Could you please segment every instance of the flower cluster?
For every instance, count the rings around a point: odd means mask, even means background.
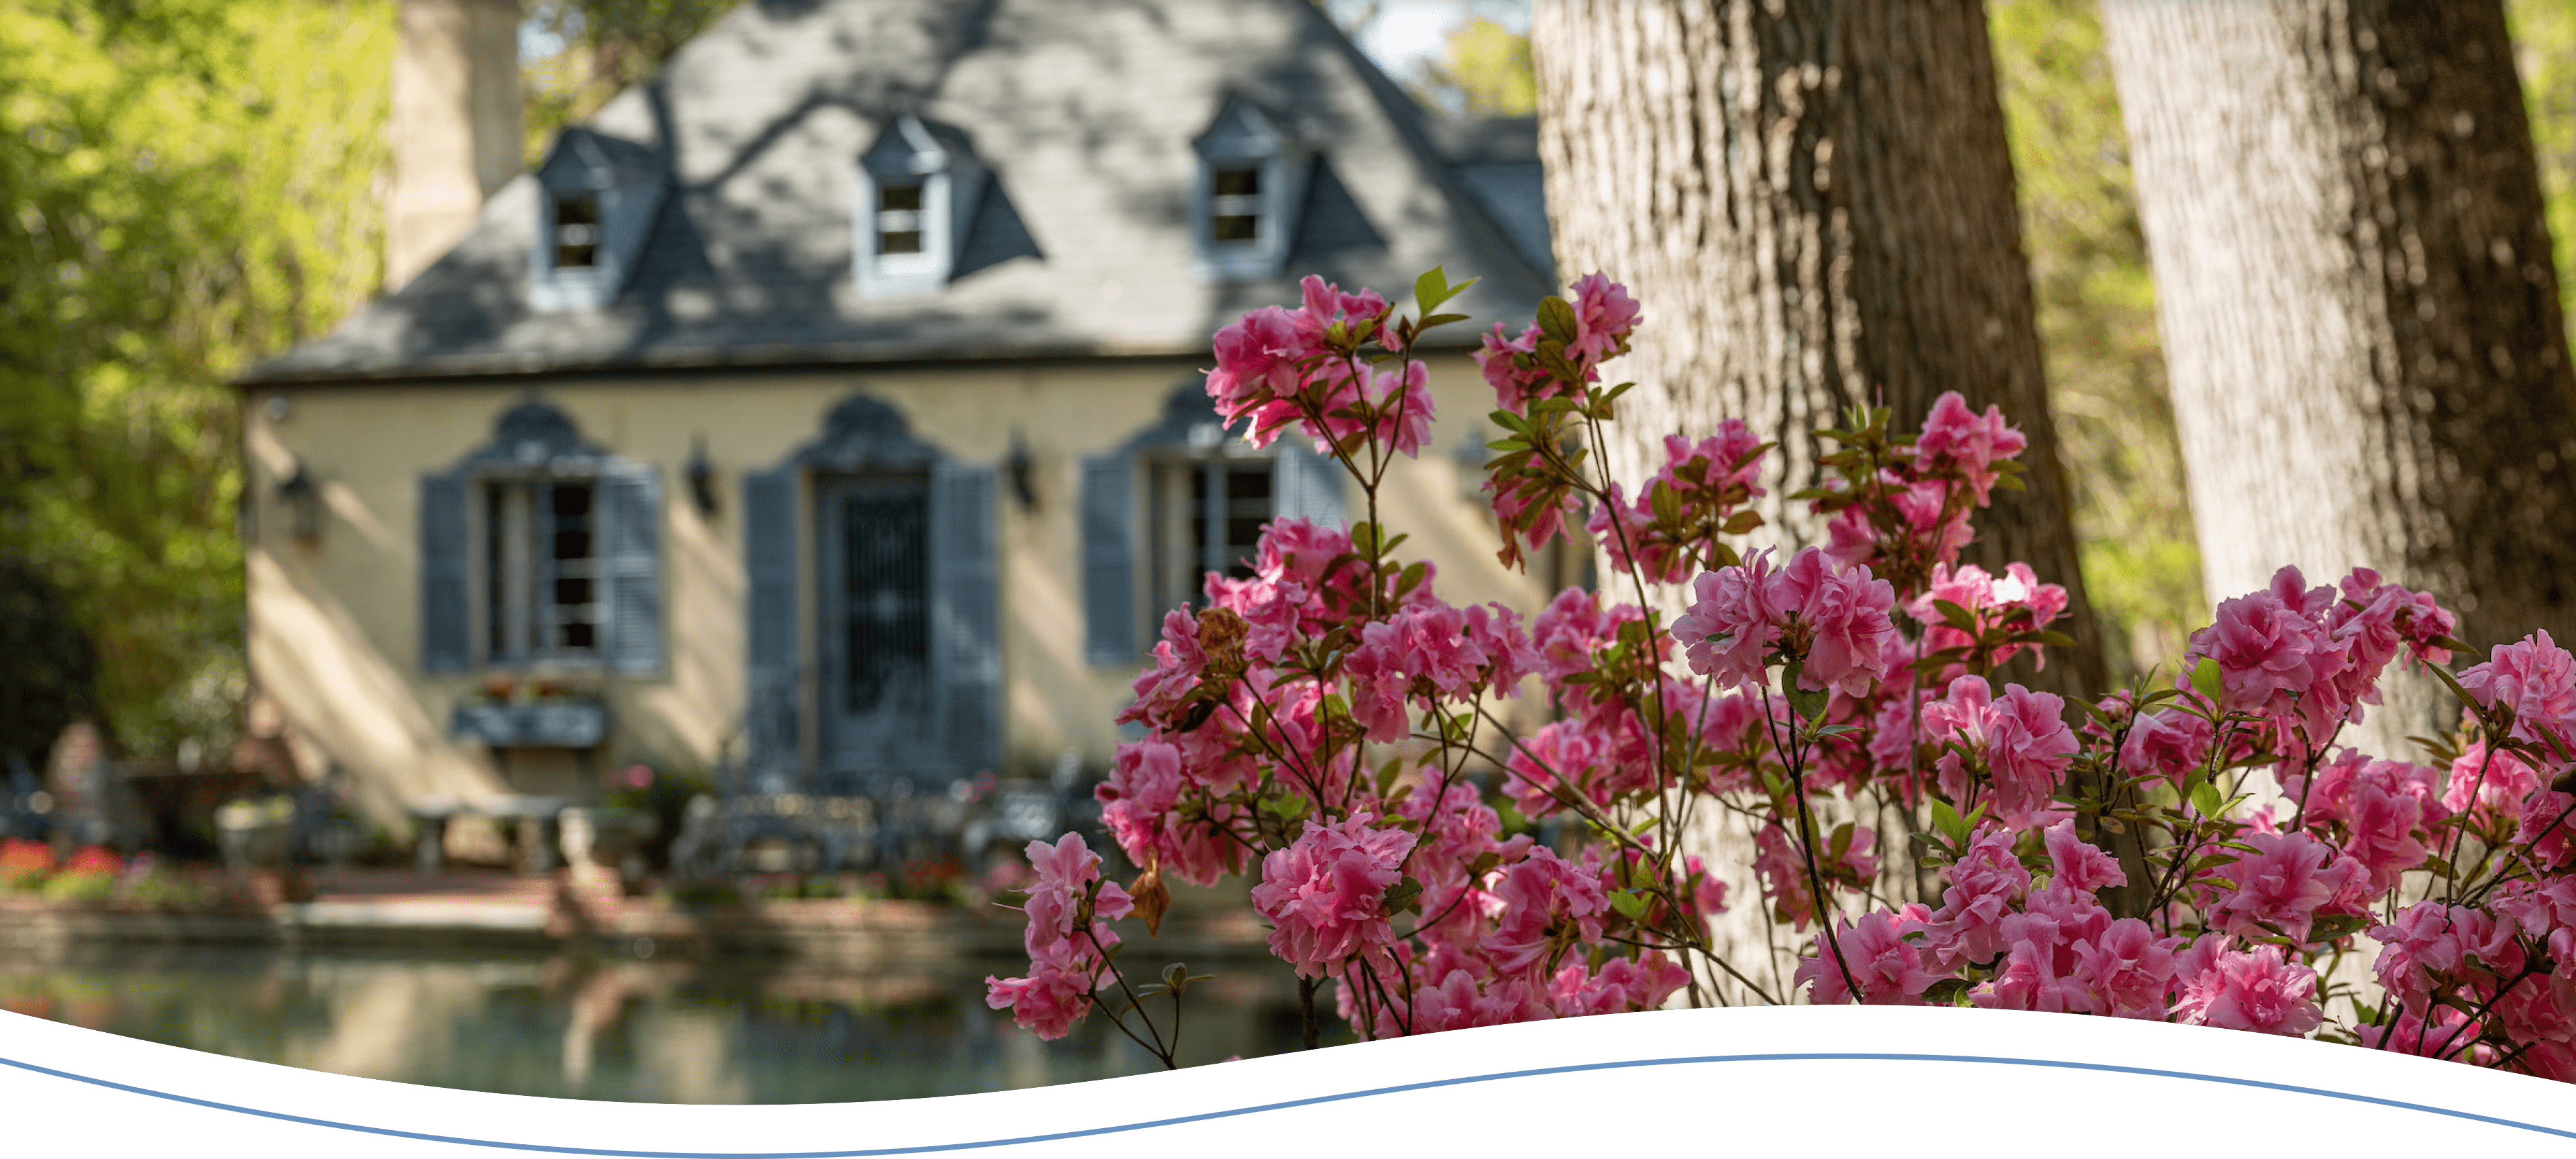
[[[1398,560],[1386,526],[1272,522],[1242,577],[1209,576],[1203,607],[1173,610],[1122,721],[1137,728],[1099,792],[1103,825],[1138,872],[1131,890],[1107,882],[1081,838],[1031,846],[1027,977],[991,980],[990,1001],[1050,1038],[1097,1008],[1171,1059],[1140,998],[1182,995],[1183,967],[1108,1004],[1119,916],[1159,919],[1165,874],[1198,884],[1243,874],[1277,957],[1363,1037],[1731,999],[1957,1005],[2150,1019],[2343,1041],[2576,1081],[2576,659],[2541,632],[2451,673],[2456,619],[2432,598],[2364,569],[2314,588],[2294,568],[2221,605],[2169,687],[2141,684],[2085,701],[2005,680],[2062,646],[2070,594],[2016,562],[1991,570],[1958,559],[1994,490],[2015,488],[2025,439],[1999,412],[1944,393],[1911,433],[1874,408],[1827,432],[1826,483],[1794,494],[1824,521],[1826,543],[1785,553],[1748,545],[1767,447],[1733,419],[1703,437],[1668,437],[1662,467],[1633,489],[1607,477],[1593,451],[1625,385],[1603,386],[1601,365],[1626,351],[1641,312],[1621,287],[1594,275],[1514,335],[1497,325],[1476,355],[1506,428],[1486,480],[1510,564],[1583,518],[1627,586],[1688,585],[1676,618],[1572,588],[1535,613],[1444,602],[1428,564]],[[1257,444],[1298,426],[1375,498],[1387,458],[1419,448],[1430,414],[1414,347],[1453,288],[1435,271],[1415,286],[1422,319],[1309,278],[1301,307],[1259,309],[1219,334],[1209,393]],[[2417,760],[2338,747],[2394,664],[2438,672],[2461,699],[2462,721]],[[1729,879],[1755,883],[1775,928],[1806,943],[1789,978],[1716,943],[1708,918],[1729,908]],[[2376,941],[2376,995],[2325,983],[2320,963],[2363,950]],[[1876,819],[1909,817],[1914,873],[1884,873]],[[1696,843],[1714,818],[1744,873],[1728,874]],[[1501,707],[1526,693],[1540,702],[1518,729]]]

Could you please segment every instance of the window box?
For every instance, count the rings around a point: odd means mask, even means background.
[[[599,746],[606,736],[608,712],[605,702],[594,700],[562,700],[524,704],[480,702],[457,705],[452,716],[451,733],[456,739],[477,741],[495,748],[551,748],[584,749]]]

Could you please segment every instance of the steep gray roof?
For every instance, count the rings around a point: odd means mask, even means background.
[[[1212,330],[1254,305],[1295,300],[1295,279],[1307,272],[1405,297],[1414,274],[1435,264],[1486,281],[1455,305],[1484,322],[1527,317],[1550,287],[1533,136],[1522,125],[1438,126],[1303,0],[749,0],[675,55],[660,78],[616,98],[588,128],[650,151],[670,183],[631,279],[606,309],[538,314],[527,299],[539,191],[525,175],[495,194],[472,233],[406,287],[371,304],[333,333],[251,370],[243,383],[461,376],[650,367],[805,365],[968,358],[1204,354]],[[854,163],[891,118],[905,112],[961,130],[993,175],[948,286],[937,295],[896,301],[859,298],[852,276]],[[1190,205],[1197,162],[1191,146],[1231,93],[1259,104],[1320,158],[1282,279],[1211,286],[1193,277]]]

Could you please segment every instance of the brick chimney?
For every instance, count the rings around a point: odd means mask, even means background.
[[[400,33],[392,77],[391,153],[392,177],[388,201],[387,291],[400,288],[453,246],[472,228],[485,199],[524,168],[517,32],[521,19],[518,0],[399,0]]]

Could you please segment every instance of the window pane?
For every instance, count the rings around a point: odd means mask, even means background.
[[[507,577],[506,492],[502,486],[494,485],[486,489],[484,564],[486,571],[485,609],[487,657],[496,658],[512,654],[516,649],[506,630],[510,587]]]
[[[880,233],[878,252],[882,254],[917,254],[922,252],[922,231],[915,230],[887,231]]]
[[[587,483],[557,483],[547,488],[549,588],[546,594],[549,649],[559,652],[585,652],[595,647],[598,610],[595,509],[596,487]]]
[[[1256,168],[1233,168],[1216,170],[1213,175],[1213,193],[1217,196],[1252,196],[1260,193],[1259,182],[1260,169]]]
[[[561,196],[555,202],[554,239],[554,267],[560,269],[593,267],[596,263],[598,242],[599,202],[595,196]]]
[[[1218,215],[1211,218],[1211,240],[1219,242],[1258,241],[1259,219],[1258,215]]]
[[[879,211],[908,211],[917,212],[922,209],[923,193],[922,186],[879,186]]]

